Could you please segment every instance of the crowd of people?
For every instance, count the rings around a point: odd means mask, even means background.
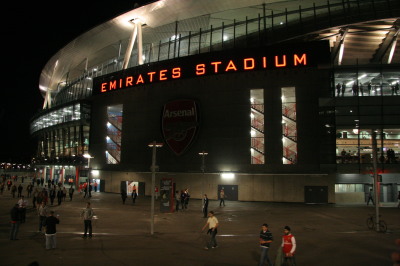
[[[36,211],[38,218],[38,232],[45,235],[45,249],[55,249],[57,245],[56,237],[57,231],[57,225],[60,224],[60,218],[51,207],[53,206],[55,197],[57,197],[57,206],[61,205],[65,200],[68,192],[72,202],[74,190],[72,185],[68,190],[63,186],[56,186],[52,183],[50,186],[44,185],[35,186],[31,182],[18,184],[17,190],[19,198],[10,211],[11,226],[10,233],[10,240],[17,240],[18,232],[20,225],[26,222],[26,211],[28,202],[24,195],[26,192],[27,198],[32,198],[32,207]],[[278,251],[274,260],[270,259],[268,254],[274,239],[273,235],[269,228],[268,224],[263,223],[259,235],[260,256],[258,265],[296,265],[296,261],[295,257],[297,244],[295,236],[291,232],[290,226],[284,226]],[[221,224],[213,211],[208,211],[208,206],[209,200],[206,193],[202,200],[203,213],[205,218],[208,218],[201,231],[207,230],[207,234],[211,236],[203,249],[207,250],[218,248],[217,239],[218,230]],[[80,215],[83,221],[83,233],[82,238],[92,238],[93,234],[92,229],[92,220],[95,216],[90,202],[86,202],[86,207],[81,210]],[[188,188],[179,191],[177,190],[175,195],[176,211],[183,210],[187,210],[190,196]],[[220,205],[223,204],[221,200],[225,198],[223,191],[219,191]],[[398,255],[394,253],[393,258],[394,263],[398,259]],[[2,180],[2,193],[7,180]],[[399,207],[400,205],[400,192],[399,194]],[[133,194],[138,194],[135,189]]]
[[[393,84],[373,84],[370,82],[361,83],[356,81],[352,82],[351,81],[346,84],[346,82],[341,83],[337,83],[335,87],[336,91],[336,97],[348,95],[357,96],[371,96],[381,95],[380,91],[385,92],[384,94],[387,95],[391,94],[392,95],[398,95],[400,88],[399,83],[397,82]]]
[[[11,194],[12,198],[18,198],[18,200],[14,205],[10,211],[10,222],[11,226],[10,233],[10,240],[17,240],[18,232],[21,225],[26,222],[26,212],[29,204],[27,198],[32,199],[32,207],[38,218],[38,233],[45,234],[45,245],[46,249],[52,249],[56,248],[56,228],[60,221],[59,214],[56,215],[54,210],[49,209],[55,205],[59,206],[66,201],[67,193],[69,196],[69,201],[72,201],[75,190],[73,184],[69,184],[68,190],[62,183],[55,184],[54,180],[50,180],[45,183],[43,178],[32,178],[13,176],[3,174],[0,178],[0,195],[3,195],[6,187]],[[92,227],[91,222],[94,216],[93,210],[90,206],[90,202],[88,202],[86,207],[81,212],[81,216],[84,222],[84,232],[83,237],[92,237]],[[82,189],[85,193],[84,198],[87,196],[91,197],[91,184]],[[54,201],[57,197],[57,202]]]

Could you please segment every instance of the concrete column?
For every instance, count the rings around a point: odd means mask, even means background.
[[[137,26],[135,22],[134,26],[134,30],[133,28],[132,34],[127,47],[127,51],[126,49],[123,65],[123,69],[127,69],[131,55],[131,54],[137,34]]]
[[[136,25],[137,29],[138,47],[138,65],[142,65],[143,63],[143,56],[142,39],[142,26],[141,22],[138,22]]]

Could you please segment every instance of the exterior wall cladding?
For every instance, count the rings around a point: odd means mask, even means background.
[[[238,185],[238,200],[257,201],[304,202],[306,186],[318,186],[327,187],[328,202],[334,202],[335,176],[328,170],[321,170],[319,165],[327,163],[319,155],[321,133],[318,112],[318,98],[330,89],[330,69],[319,69],[315,67],[296,68],[262,70],[250,72],[231,73],[161,82],[92,96],[92,116],[90,138],[93,169],[100,169],[100,178],[105,180],[105,191],[119,193],[121,181],[131,181],[144,182],[146,186],[146,195],[150,195],[152,152],[148,145],[151,141],[164,142],[162,130],[162,118],[163,106],[171,100],[190,99],[196,101],[199,117],[198,130],[191,144],[183,154],[178,156],[165,144],[163,148],[157,149],[157,164],[159,168],[156,177],[156,184],[160,183],[160,178],[173,178],[177,189],[190,188],[192,198],[200,198],[202,193],[206,193],[211,199],[218,199],[218,185]],[[281,87],[295,87],[296,92],[298,151],[298,164],[286,165],[282,164],[282,120]],[[264,89],[265,141],[265,164],[251,165],[250,144],[250,89]],[[106,164],[104,153],[106,149],[107,106],[123,104],[123,126],[120,164]],[[201,172],[201,158],[198,153],[204,150],[208,152],[205,161],[205,174]],[[235,179],[226,181],[220,177],[220,172],[232,172],[236,174]],[[335,143],[333,138],[331,154],[334,156]],[[179,64],[180,59],[176,59],[174,63]]]

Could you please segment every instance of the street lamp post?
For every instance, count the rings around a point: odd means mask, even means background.
[[[203,150],[202,152],[199,152],[199,154],[202,158],[202,163],[201,167],[202,175],[201,194],[201,197],[200,197],[203,201],[204,189],[204,183],[205,167],[205,156],[206,156],[209,154]]]
[[[155,200],[154,202],[155,192],[155,181],[156,161],[156,149],[162,147],[163,145],[163,143],[158,143],[155,141],[154,141],[148,145],[148,146],[152,148],[152,163],[151,167],[152,175],[151,196],[151,235],[155,234],[154,233],[154,208]]]
[[[378,192],[379,187],[377,169],[377,159],[378,161],[377,147],[376,134],[375,130],[372,130],[372,142],[373,162],[373,168],[374,174],[373,172],[374,179],[373,188],[374,192],[374,196],[376,219],[375,224],[376,222],[376,231],[378,231],[378,233],[380,229],[379,226],[379,196]]]
[[[88,166],[88,172],[87,187],[87,192],[89,193],[89,197],[91,196],[90,187],[90,179],[91,175],[90,171],[91,173],[90,168],[90,160],[95,157],[93,157],[89,154],[84,154],[83,157],[88,159],[88,163],[87,168]]]

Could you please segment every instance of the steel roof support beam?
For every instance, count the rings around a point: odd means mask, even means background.
[[[390,29],[386,36],[386,38],[384,39],[371,60],[371,63],[379,63],[387,53],[389,49],[391,51],[390,52],[388,60],[388,64],[390,64],[398,38],[398,37],[400,30],[400,20],[396,20],[392,29]]]
[[[347,28],[341,28],[339,31],[340,36],[338,36],[334,46],[332,49],[331,56],[331,61],[333,62],[339,54],[338,63],[338,65],[341,65],[341,61],[344,49],[344,40],[347,34],[349,29]],[[339,53],[340,51],[340,55]]]
[[[134,25],[131,37],[130,39],[126,50],[122,69],[127,69],[130,59],[133,48],[137,36],[138,57],[138,65],[142,65],[143,63],[143,49],[142,42],[143,44],[142,33],[142,23],[140,20],[136,19],[137,20],[131,20]]]

